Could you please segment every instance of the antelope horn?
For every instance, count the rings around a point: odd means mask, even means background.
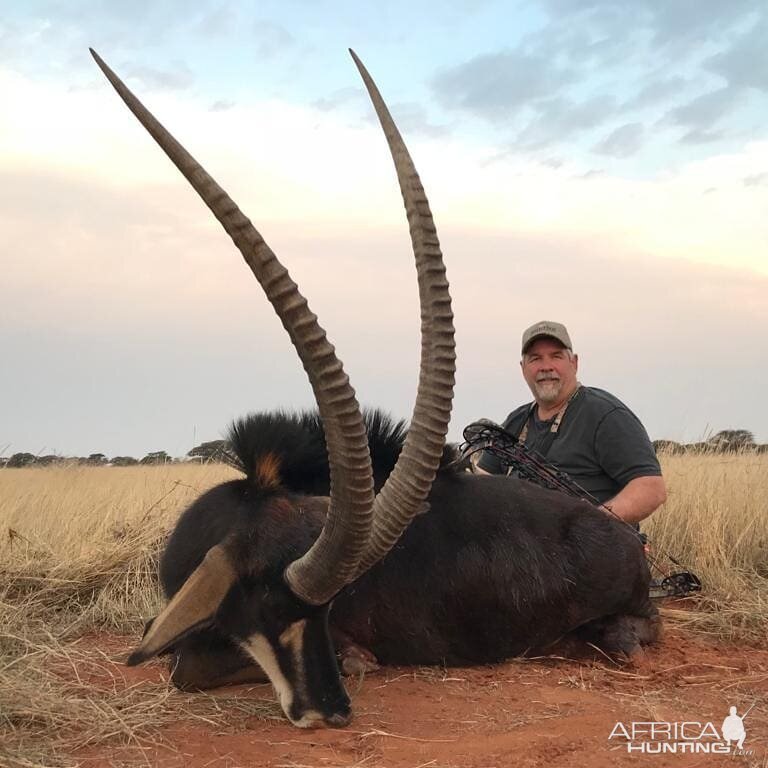
[[[329,458],[331,497],[326,523],[318,539],[302,558],[291,565],[288,581],[297,596],[309,603],[320,604],[326,602],[345,584],[353,579],[367,542],[372,520],[373,478],[365,428],[360,409],[353,390],[332,345],[292,279],[258,232],[226,193],[149,112],[91,48],[95,61],[128,107],[187,179],[213,213],[237,246],[272,304],[296,349],[311,383],[323,424]]]
[[[209,625],[213,620],[219,606],[238,577],[235,567],[224,545],[219,543],[210,549],[202,562],[188,578],[163,611],[148,628],[138,648],[131,653],[127,661],[128,666],[136,665],[158,654],[191,632]]]
[[[409,223],[411,240],[417,269],[421,314],[421,364],[417,394],[408,435],[395,467],[375,500],[373,528],[368,547],[361,561],[358,575],[377,562],[388,552],[423,505],[429,492],[442,456],[451,412],[455,374],[455,346],[452,308],[445,268],[433,218],[423,187],[404,142],[377,87],[357,55],[350,51],[365,84],[386,137],[394,163]]]

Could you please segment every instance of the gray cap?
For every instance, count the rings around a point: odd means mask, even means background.
[[[524,331],[522,337],[522,347],[521,354],[525,354],[528,347],[539,338],[546,337],[552,338],[558,341],[567,349],[572,350],[572,344],[570,337],[566,328],[563,324],[551,321],[540,321],[531,326]]]

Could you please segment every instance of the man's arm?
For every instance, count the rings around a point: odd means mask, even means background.
[[[642,476],[632,480],[615,496],[604,505],[619,517],[629,523],[636,523],[648,517],[662,504],[667,500],[665,482],[661,476]]]
[[[611,411],[601,422],[596,433],[595,448],[599,464],[621,489],[606,505],[618,516],[629,523],[636,523],[648,517],[666,500],[666,490],[657,456],[646,431],[637,417],[625,406]]]

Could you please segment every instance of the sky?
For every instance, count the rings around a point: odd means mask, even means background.
[[[388,151],[347,48],[355,48],[377,82],[416,162],[434,213],[454,298],[458,362],[451,440],[476,417],[500,420],[530,396],[518,368],[523,328],[544,318],[566,323],[580,358],[579,379],[615,393],[641,418],[652,438],[698,441],[722,429],[750,429],[759,442],[768,442],[768,411],[762,402],[768,373],[768,5],[755,0],[572,0],[399,2],[133,2],[4,0],[0,4],[0,453],[141,455],[159,449],[180,457],[196,444],[221,437],[231,420],[249,411],[312,406],[311,390],[287,337],[237,250],[192,190],[120,101],[87,53],[91,45],[233,197],[291,272],[333,341],[362,403],[409,417],[418,373],[419,311],[407,224]]]

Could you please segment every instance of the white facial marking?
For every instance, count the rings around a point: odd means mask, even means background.
[[[273,649],[265,636],[259,633],[255,633],[246,641],[241,643],[241,647],[260,665],[270,679],[281,706],[286,715],[290,718],[289,711],[294,699],[293,690],[281,670]]]
[[[284,713],[295,726],[302,728],[313,728],[324,724],[323,716],[315,710],[307,710],[298,721],[291,716],[290,709],[295,697],[294,688],[300,701],[306,701],[305,674],[303,662],[303,638],[306,620],[301,620],[290,625],[278,638],[280,645],[291,652],[296,682],[292,688],[281,670],[273,649],[266,637],[262,634],[256,633],[240,646],[259,663],[270,679]]]
[[[314,710],[309,710],[298,720],[292,720],[291,722],[296,726],[302,728],[315,728],[324,726],[325,722],[322,715],[318,712]]]
[[[307,701],[306,690],[306,675],[303,656],[303,640],[304,630],[306,626],[306,620],[302,619],[289,625],[278,638],[279,644],[291,654],[293,667],[294,679],[294,687],[301,701]]]

